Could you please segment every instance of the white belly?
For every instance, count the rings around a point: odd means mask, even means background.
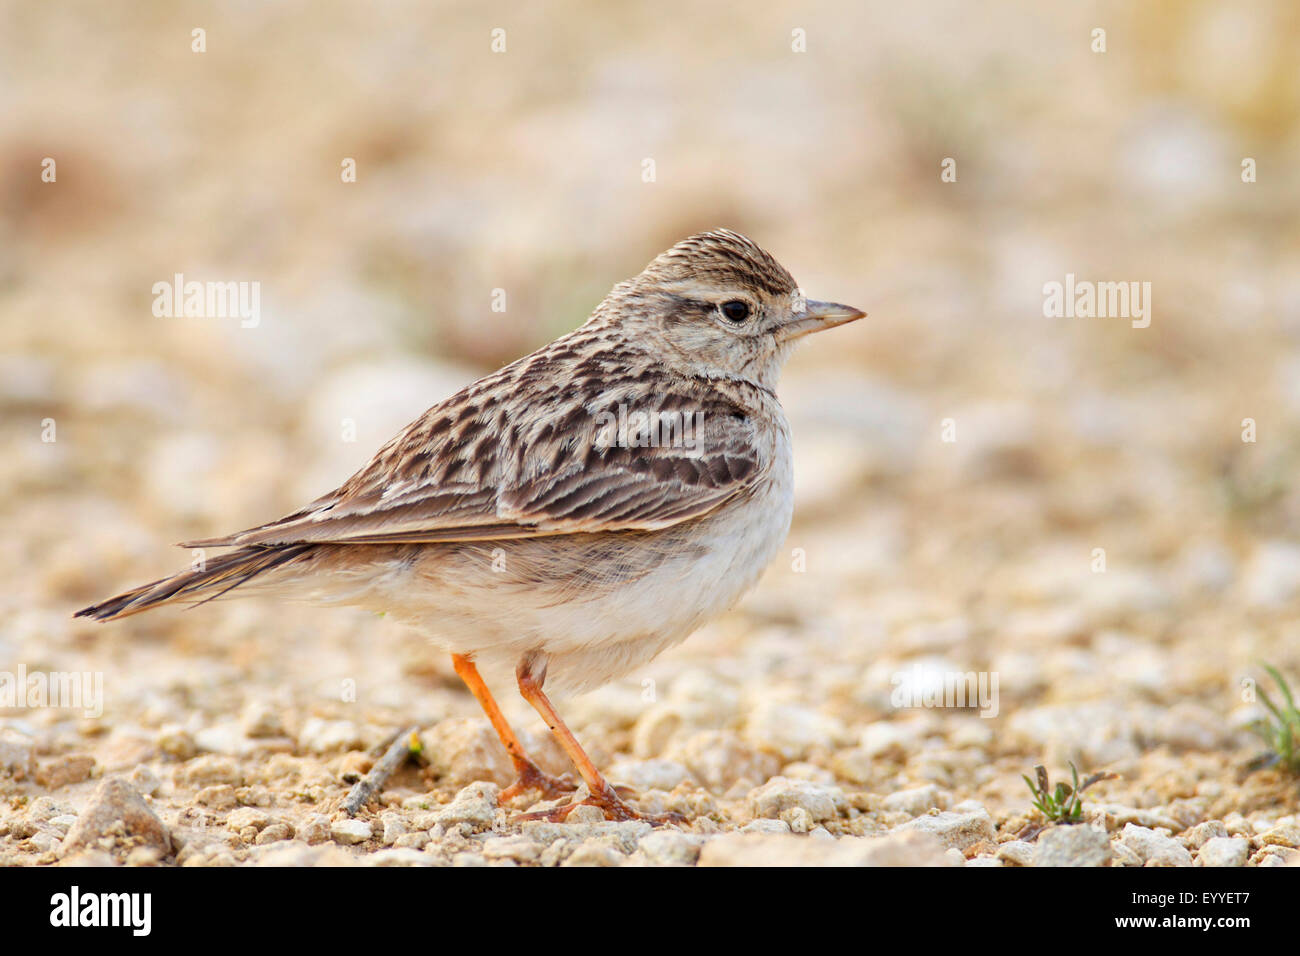
[[[703,623],[732,607],[756,582],[786,539],[793,509],[793,475],[788,441],[783,442],[764,480],[745,499],[735,499],[708,516],[661,531],[626,537],[585,535],[437,548],[389,573],[363,604],[385,610],[428,633],[434,643],[451,652],[472,656],[487,673],[509,673],[525,655],[540,653],[548,657],[547,689],[584,690],[623,675],[689,636]]]

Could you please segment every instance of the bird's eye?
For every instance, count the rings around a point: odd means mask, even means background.
[[[738,323],[745,321],[750,316],[750,308],[748,304],[741,300],[731,300],[722,304],[720,308],[723,315],[729,322]]]

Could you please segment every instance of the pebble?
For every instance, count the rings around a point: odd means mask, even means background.
[[[279,710],[264,701],[251,701],[245,707],[240,718],[240,724],[243,734],[250,738],[267,738],[285,735],[285,727]]]
[[[1216,836],[1207,840],[1200,847],[1195,859],[1195,865],[1205,867],[1236,867],[1245,866],[1250,854],[1250,844],[1247,839],[1239,837]]]
[[[1028,866],[1032,865],[1036,850],[1035,844],[1020,840],[1013,840],[999,845],[995,856],[999,859],[1020,866]]]
[[[1266,845],[1274,845],[1289,848],[1300,848],[1300,825],[1293,823],[1274,826],[1259,835],[1259,843]]]
[[[195,803],[218,810],[235,808],[238,802],[234,787],[227,784],[221,784],[203,788],[196,794]]]
[[[162,781],[154,771],[146,764],[139,764],[131,772],[128,778],[132,785],[142,794],[148,796],[156,796],[162,788]]]
[[[755,817],[780,818],[790,822],[785,816],[786,811],[797,809],[804,811],[809,821],[822,821],[834,819],[848,806],[844,794],[840,788],[777,776],[750,793],[748,800],[750,810]]]
[[[311,753],[322,754],[365,749],[365,742],[360,730],[354,722],[347,720],[327,720],[320,718],[309,718],[302,726],[297,736],[297,741],[300,748]]]
[[[893,832],[916,831],[934,835],[943,847],[962,850],[982,841],[992,842],[995,838],[995,828],[992,818],[985,809],[974,812],[960,813],[949,811],[943,811],[922,816],[894,828]]]
[[[52,790],[89,780],[97,766],[93,756],[82,754],[72,754],[38,764],[34,776],[37,784]]]
[[[841,721],[811,708],[796,705],[765,701],[755,708],[746,722],[746,737],[766,750],[774,750],[787,762],[804,759],[816,750],[832,750],[838,741],[847,737]]]
[[[8,774],[20,781],[31,774],[35,765],[35,747],[33,739],[11,728],[0,729],[0,774]]]
[[[491,828],[497,816],[499,788],[494,784],[479,782],[466,786],[458,792],[453,801],[434,814],[436,823],[445,827],[450,827],[463,824],[476,831]]]
[[[295,835],[292,827],[282,822],[274,822],[265,827],[255,838],[255,844],[263,845],[292,839]]]
[[[626,854],[634,853],[640,840],[654,829],[647,821],[607,821],[578,825],[567,823],[552,823],[544,821],[529,821],[522,824],[521,830],[524,835],[548,847],[568,843],[579,843],[598,838],[605,838]]]
[[[760,750],[733,732],[712,730],[698,732],[669,748],[665,756],[686,766],[696,780],[713,793],[724,794],[741,779],[757,782],[766,781],[780,770],[780,762],[774,754]]]
[[[172,851],[171,833],[131,784],[121,777],[108,777],[101,782],[63,841],[60,853],[65,856],[80,850],[118,848],[125,844],[154,846],[165,855]]]
[[[165,755],[181,761],[192,759],[198,752],[198,747],[193,734],[183,727],[176,724],[165,724],[159,731],[155,740],[156,747]]]
[[[514,780],[513,765],[487,719],[469,718],[449,718],[421,732],[427,758],[439,777],[452,785],[462,787],[480,780],[506,786]]]
[[[200,752],[223,754],[231,756],[247,756],[257,749],[257,742],[249,739],[244,732],[242,725],[236,721],[225,721],[197,731],[194,736],[195,744]]]
[[[904,812],[914,817],[922,815],[932,808],[945,809],[950,805],[952,795],[933,784],[894,792],[881,800],[881,809],[893,812]]]
[[[613,867],[620,866],[628,861],[628,857],[614,846],[607,842],[601,841],[594,841],[581,844],[565,858],[561,865],[567,867]]]
[[[1208,820],[1192,827],[1182,836],[1182,840],[1190,849],[1199,849],[1212,839],[1228,837],[1228,832],[1222,821],[1214,820]]]
[[[490,839],[483,844],[483,854],[486,859],[510,859],[520,863],[529,863],[536,862],[540,857],[544,849],[543,845],[529,838],[517,836]]]
[[[177,783],[196,788],[224,784],[232,786],[242,786],[244,782],[243,775],[237,762],[228,756],[212,755],[203,755],[187,761],[177,771]]]
[[[1039,833],[1031,862],[1034,867],[1098,867],[1106,865],[1113,855],[1109,835],[1104,829],[1085,824],[1059,825]]]
[[[1175,839],[1151,829],[1131,823],[1125,825],[1117,843],[1133,853],[1144,865],[1167,866],[1189,866],[1193,863],[1191,853]]]
[[[310,845],[321,844],[331,839],[331,825],[329,819],[321,814],[312,814],[297,827],[298,838]]]
[[[367,841],[372,837],[373,829],[371,824],[365,821],[352,819],[332,821],[330,828],[330,835],[334,842],[344,845],[353,845]]]
[[[686,766],[676,761],[663,759],[650,759],[646,760],[626,760],[617,762],[610,766],[606,775],[612,782],[627,785],[638,791],[655,790],[670,791],[682,783],[691,781],[691,775]]]
[[[271,823],[271,819],[268,814],[256,808],[246,807],[231,811],[227,816],[226,821],[227,828],[235,832],[239,832],[249,827],[260,831]]]
[[[667,829],[650,832],[638,841],[636,853],[632,857],[633,862],[654,866],[690,866],[695,864],[699,857],[703,840],[698,836]]]
[[[791,829],[788,823],[781,819],[769,819],[761,818],[752,821],[740,828],[739,832],[748,833],[783,834],[789,834]]]
[[[409,829],[405,820],[400,814],[391,811],[381,814],[381,820],[383,828],[381,842],[386,846],[393,846],[399,838],[409,833]]]

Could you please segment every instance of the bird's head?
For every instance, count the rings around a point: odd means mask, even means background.
[[[761,247],[734,231],[719,229],[687,238],[655,258],[637,277],[617,285],[597,312],[598,321],[618,323],[621,333],[657,352],[665,363],[697,372],[746,378],[771,389],[794,342],[805,335],[854,321],[866,314],[853,307],[805,298],[789,272]]]

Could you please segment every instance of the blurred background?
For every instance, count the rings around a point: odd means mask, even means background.
[[[220,753],[231,714],[270,705],[291,738],[312,718],[351,724],[364,744],[403,724],[478,713],[448,667],[420,638],[365,614],[238,601],[96,626],[70,620],[76,607],[189,564],[170,543],[255,525],[293,509],[342,481],[402,425],[463,384],[577,326],[611,286],[690,233],[727,225],[769,248],[810,294],[863,307],[870,318],[801,347],[781,384],[795,439],[798,504],[788,549],[741,607],[647,669],[570,706],[598,754],[674,758],[707,777],[701,733],[722,733],[752,764],[716,772],[716,792],[777,771],[886,791],[928,781],[1003,808],[1024,801],[1020,770],[1042,761],[1121,770],[1130,800],[1224,799],[1230,767],[1248,757],[1240,683],[1262,658],[1300,677],[1300,495],[1295,484],[1300,416],[1300,8],[1291,3],[770,3],[732,8],[691,3],[389,3],[0,3],[0,503],[7,532],[0,543],[0,668],[103,670],[106,716],[93,726],[66,711],[9,711],[7,720],[48,754],[89,751],[106,770],[157,757],[157,729],[182,724]],[[891,708],[891,675],[988,669],[1000,674],[1000,716]],[[1044,285],[1066,277],[1152,283],[1149,328],[1118,318],[1044,318]],[[179,272],[188,280],[260,282],[260,320],[155,317],[152,287]],[[339,701],[343,679],[356,681],[357,702]]]

